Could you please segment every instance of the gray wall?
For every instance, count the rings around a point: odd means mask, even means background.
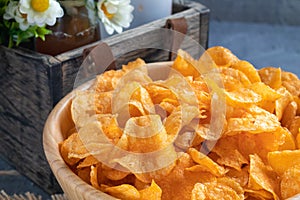
[[[211,12],[211,19],[218,20],[226,21],[247,22],[257,22],[275,24],[296,25],[300,25],[300,0],[193,0],[203,4],[210,8]]]

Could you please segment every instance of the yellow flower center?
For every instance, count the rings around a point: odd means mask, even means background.
[[[38,12],[42,12],[46,11],[49,7],[49,0],[31,0],[31,5],[33,9],[34,10]]]
[[[112,19],[114,15],[114,14],[108,12],[106,7],[103,3],[101,6],[101,8],[108,19]]]

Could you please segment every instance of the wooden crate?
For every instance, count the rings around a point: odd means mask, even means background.
[[[43,127],[49,113],[57,102],[64,96],[73,89],[74,81],[79,68],[83,60],[83,51],[100,43],[96,42],[61,54],[53,57],[48,55],[40,54],[23,48],[9,49],[0,45],[0,96],[1,100],[0,107],[0,152],[8,161],[14,165],[17,170],[28,177],[34,182],[46,191],[50,193],[56,193],[61,191],[60,187],[57,183],[49,167],[43,152],[42,139]],[[197,41],[205,48],[207,48],[208,38],[208,31],[209,9],[198,3],[191,1],[182,3],[173,3],[173,14],[167,18],[161,19],[155,21],[108,38],[104,40],[110,47],[114,55],[120,56],[117,63],[126,63],[143,54],[143,58],[147,61],[162,61],[168,59],[168,55],[164,53],[155,52],[147,50],[142,52],[133,52],[129,54],[121,56],[121,50],[142,40],[152,42],[157,42],[153,36],[148,34],[152,30],[158,29],[164,27],[167,19],[185,17],[188,27],[186,35]],[[185,49],[194,48],[187,46]]]

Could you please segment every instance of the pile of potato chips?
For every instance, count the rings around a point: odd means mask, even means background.
[[[195,60],[181,49],[171,67],[184,77],[185,85],[179,75],[172,74],[165,80],[151,80],[147,75],[144,60],[138,59],[123,66],[121,70],[111,70],[97,76],[94,86],[90,90],[78,91],[72,102],[71,113],[75,125],[66,138],[59,146],[63,159],[74,172],[87,183],[100,190],[119,199],[178,200],[190,199],[194,200],[215,199],[285,199],[300,193],[300,81],[296,75],[278,68],[268,67],[257,70],[251,63],[238,59],[229,49],[219,46],[208,49],[205,53],[211,57],[225,87],[216,89],[225,96],[225,113],[222,132],[218,140],[209,140],[211,116],[214,108],[211,104],[213,93],[203,76],[195,69],[194,65],[201,65],[201,58]],[[115,162],[128,170],[120,170],[108,165],[97,158],[97,152],[105,148],[97,132],[103,133],[111,144],[129,152],[138,153],[147,153],[157,151],[172,144],[171,152],[164,152],[163,157],[174,159],[171,163],[162,168],[142,173],[134,171],[131,164],[121,159]],[[162,126],[156,134],[145,138],[137,138],[124,132],[134,129],[129,124],[143,125],[153,123],[150,127]],[[124,108],[129,114],[123,116],[121,121],[118,115],[113,110]],[[126,76],[133,70],[137,70],[132,75]],[[208,149],[207,153],[199,150]]]

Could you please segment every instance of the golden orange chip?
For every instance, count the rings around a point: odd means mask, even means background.
[[[188,152],[192,158],[198,165],[196,165],[186,169],[186,170],[191,171],[207,171],[215,175],[216,176],[221,176],[225,174],[226,172],[226,171],[223,167],[219,165],[208,157],[197,150],[193,148],[189,148]]]
[[[124,131],[128,138],[128,150],[133,152],[144,153],[150,152],[162,149],[168,144],[167,139],[167,133],[165,128],[162,123],[159,115],[148,115],[144,116],[138,117],[133,117],[128,120],[125,127]]]
[[[249,164],[248,160],[241,154],[237,148],[238,148],[238,146],[236,138],[232,137],[222,137],[222,138],[218,140],[217,144],[215,146],[212,151],[216,153],[220,158],[217,159],[217,163],[218,163],[225,166],[231,167],[239,171],[241,171],[243,165],[244,166],[245,164]]]
[[[103,164],[102,163],[101,169],[101,173],[107,178],[111,180],[115,181],[123,179],[128,175],[129,175],[129,172],[126,172],[114,169],[107,166]]]
[[[94,97],[94,101],[96,113],[99,114],[107,114],[112,112],[111,107],[112,96],[112,92],[110,91],[108,92],[96,93]]]
[[[75,95],[72,101],[71,110],[72,120],[73,120],[75,124],[77,129],[81,128],[87,122],[90,117],[96,114],[95,101],[95,97],[94,92],[90,91],[76,91]]]
[[[220,66],[219,71],[220,73],[226,77],[231,77],[236,80],[231,83],[229,82],[233,80],[231,79],[230,78],[227,82],[227,84],[231,84],[231,85],[237,82],[241,83],[240,84],[236,85],[235,88],[238,89],[240,88],[238,86],[241,84],[245,87],[247,87],[251,85],[251,82],[246,75],[242,72],[238,70],[233,68],[221,67]],[[225,82],[226,84],[226,80],[222,80]],[[234,86],[234,85],[230,87],[234,88]]]
[[[250,200],[254,200],[261,199],[261,200],[268,199],[274,199],[272,194],[265,190],[254,190],[246,188],[244,191],[245,191],[246,196],[248,196],[247,200],[250,199]]]
[[[289,128],[290,132],[292,133],[295,138],[299,132],[300,124],[300,116],[297,116],[293,118],[290,123]]]
[[[122,65],[122,70],[126,72],[127,72],[134,69],[141,67],[146,65],[145,61],[142,59],[140,58],[138,58],[135,60],[127,63],[127,65]]]
[[[162,190],[162,199],[183,200],[190,200],[193,187],[197,183],[207,182],[216,179],[215,176],[210,173],[206,172],[191,172],[184,169],[191,167],[194,163],[189,154],[185,153],[181,153],[172,172],[168,174],[168,175],[161,179],[156,181]]]
[[[140,200],[160,200],[162,195],[162,191],[160,187],[154,182],[156,181],[152,181],[151,185],[149,187],[139,191],[140,193]]]
[[[283,127],[282,129],[282,127],[278,129],[276,133],[277,134],[283,138],[283,142],[280,142],[280,140],[278,140],[279,146],[278,150],[295,150],[296,148],[295,138],[292,134],[287,128]]]
[[[232,66],[231,64],[231,68],[237,69],[244,73],[252,83],[259,82],[261,81],[260,77],[257,71],[253,65],[247,61],[241,60],[237,62],[235,62]]]
[[[279,121],[282,119],[282,114],[283,116],[284,111],[288,105],[293,99],[292,95],[283,87],[281,87],[276,91],[282,95],[282,97],[276,100],[275,103],[275,113]]]
[[[295,196],[294,195],[300,194],[300,165],[298,164],[287,169],[282,176],[281,183],[280,182],[281,192],[281,196],[284,200],[285,199]]]
[[[80,161],[80,159],[84,158],[90,155],[88,151],[80,139],[78,133],[75,133],[71,135],[65,140],[60,144],[60,151],[63,158],[65,162],[71,166],[74,165]]]
[[[122,184],[122,185],[110,187],[105,188],[104,191],[105,192],[117,198],[119,198],[123,200],[139,200],[141,196],[139,192],[134,186],[127,184]]]
[[[294,100],[297,104],[297,110],[296,115],[299,116],[300,116],[300,97],[294,96],[294,98],[293,96]]]
[[[191,199],[194,200],[202,200],[209,199],[214,200],[223,199],[242,200],[244,199],[243,188],[237,183],[233,180],[229,178],[225,177],[226,178],[220,178],[211,182],[203,183],[196,183],[193,189]]]
[[[182,75],[187,76],[193,76],[194,78],[199,76],[200,75],[195,66],[199,63],[191,57],[188,53],[180,49],[179,51],[178,49],[178,54],[173,64],[172,68],[176,70],[182,74]]]
[[[262,97],[256,93],[249,89],[245,88],[240,88],[240,89],[230,92],[225,92],[226,96],[226,100],[228,104],[234,107],[249,107],[249,105],[253,104],[257,104],[262,101]]]
[[[277,119],[276,116],[257,106],[251,106],[248,111],[250,115],[240,118],[232,118],[228,119],[227,128],[227,135],[231,135],[236,134],[242,132],[247,132],[255,134],[265,132],[272,132],[276,130],[280,125],[280,123]]]
[[[297,148],[300,149],[300,127],[299,129],[299,133],[298,133],[296,138]]]
[[[263,99],[269,101],[274,101],[280,98],[281,96],[281,94],[280,94],[273,89],[267,85],[261,82],[257,82],[252,84],[249,86],[249,89],[253,90],[256,93],[262,96]]]
[[[300,94],[300,89],[299,91],[300,85],[300,81],[298,77],[294,74],[290,72],[287,72],[283,71],[281,75],[282,81],[282,86],[283,86],[294,96],[299,96]]]
[[[131,101],[136,101],[141,103],[139,104],[141,104],[145,114],[151,114],[155,113],[154,106],[154,105],[151,99],[150,95],[147,90],[144,87],[140,86],[142,87],[138,87],[133,93],[131,97]]]
[[[233,168],[228,170],[228,173],[227,171],[226,176],[231,178],[231,179],[236,181],[236,182],[240,184],[240,186],[244,187],[248,184],[249,176],[249,166],[246,166],[244,167],[240,170],[233,169]]]
[[[146,90],[147,90],[154,104],[158,104],[162,102],[164,99],[169,98],[167,99],[172,99],[173,101],[177,101],[177,97],[176,96],[173,92],[173,91],[168,88],[168,87],[163,85],[163,84],[154,83],[150,83],[144,86]]]
[[[249,89],[253,90],[256,93],[262,96],[262,101],[257,104],[259,106],[263,108],[271,113],[273,113],[275,109],[275,101],[281,97],[281,94],[278,93],[273,89],[267,85],[261,82],[256,82],[249,86]]]
[[[268,155],[268,162],[275,172],[281,175],[288,169],[293,166],[296,165],[300,164],[300,150],[282,150],[284,151],[279,151],[269,152]]]
[[[90,167],[93,165],[95,165],[99,163],[100,161],[93,156],[91,155],[85,158],[84,159],[84,160],[77,165],[77,169],[81,168],[85,168]]]
[[[120,70],[114,71],[116,70],[109,70],[100,75],[96,77],[96,80],[94,88],[97,92],[104,92],[111,91],[116,88],[117,85],[122,76],[126,73],[125,72]]]
[[[262,81],[263,82],[272,88],[276,90],[276,89],[280,88],[282,84],[281,75],[281,69],[279,68],[270,67],[266,67],[259,70],[258,71],[259,74]]]
[[[256,190],[264,190],[272,194],[274,199],[278,199],[279,200],[278,194],[277,193],[279,189],[279,185],[276,174],[271,170],[267,168],[260,158],[255,153],[254,155],[250,155],[250,162],[249,177],[249,181],[248,185],[249,189]]]
[[[208,48],[206,52],[210,55],[214,62],[220,67],[228,67],[230,66],[239,60],[230,50],[221,46],[215,46],[215,47]]]

